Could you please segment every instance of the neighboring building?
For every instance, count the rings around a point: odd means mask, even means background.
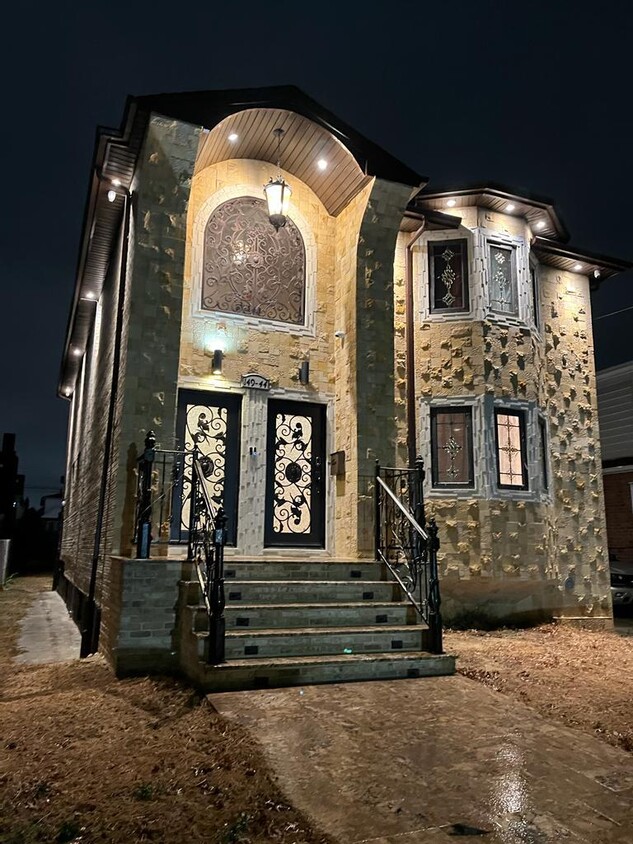
[[[102,647],[120,670],[169,664],[178,649],[174,604],[179,576],[178,546],[164,546],[164,559],[131,565],[135,527],[135,466],[150,428],[164,450],[204,443],[211,494],[227,508],[231,560],[373,561],[375,463],[404,467],[418,452],[425,458],[427,515],[436,515],[441,539],[439,562],[446,619],[519,620],[558,617],[601,625],[611,620],[591,324],[590,286],[631,265],[573,248],[551,202],[496,185],[438,190],[293,87],[131,98],[120,131],[101,131],[97,141],[76,284],[59,386],[70,405],[63,550],[65,595],[80,610],[94,601],[103,613]],[[282,176],[293,188],[285,226],[275,233],[261,187],[277,174],[277,127],[286,130],[281,145]],[[187,491],[177,487],[172,517],[157,516],[153,537],[177,540],[187,528]]]
[[[3,433],[2,448],[0,452],[0,538],[11,538],[14,532],[16,519],[23,502],[24,488],[24,476],[18,473],[18,458],[15,448],[16,437],[14,433]]]
[[[599,371],[597,377],[606,516],[609,554],[619,561],[633,562],[633,363],[630,362]]]

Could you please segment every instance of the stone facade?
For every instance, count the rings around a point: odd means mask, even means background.
[[[602,486],[588,278],[542,265],[538,266],[539,319],[522,300],[530,297],[528,244],[530,237],[526,224],[516,218],[482,209],[456,207],[454,212],[462,218],[461,230],[447,234],[429,231],[414,248],[416,339],[415,363],[419,450],[429,468],[432,464],[429,408],[472,406],[475,474],[474,489],[454,491],[433,489],[429,471],[426,480],[427,511],[441,525],[442,545],[439,556],[445,617],[449,621],[466,615],[513,620],[555,616],[595,618],[597,624],[610,619],[611,611]],[[428,315],[428,241],[447,238],[466,237],[470,248],[471,313],[467,315]],[[527,417],[529,490],[497,489],[493,410],[496,406],[523,409]],[[517,242],[519,318],[500,317],[487,309],[486,238],[511,237]],[[395,264],[396,315],[404,313],[404,239],[402,235]],[[395,384],[399,415],[399,458],[405,460],[404,378]],[[403,324],[396,322],[396,365],[404,361]],[[546,421],[548,454],[541,454],[537,417]]]
[[[123,232],[113,250],[72,397],[63,550],[66,580],[85,595],[96,570],[96,600],[103,608],[103,648],[117,664],[150,650],[165,669],[175,664],[179,563],[133,561],[136,465],[146,432],[152,428],[162,449],[182,448],[177,427],[178,390],[241,395],[238,545],[229,554],[254,559],[284,558],[284,551],[264,547],[268,400],[279,399],[321,404],[327,410],[325,455],[344,452],[345,471],[326,478],[325,547],[285,553],[338,561],[374,557],[374,465],[407,465],[406,246],[411,236],[407,208],[418,186],[360,173],[356,192],[336,215],[328,212],[325,197],[290,170],[282,174],[293,187],[289,215],[301,234],[306,253],[305,324],[297,325],[201,309],[203,244],[208,217],[224,202],[241,197],[262,197],[262,186],[275,171],[269,161],[227,157],[202,165],[202,127],[154,114],[148,120],[132,184],[127,262]],[[473,484],[463,489],[434,488],[430,471],[426,480],[427,515],[437,518],[442,542],[439,559],[445,619],[532,620],[553,616],[604,625],[611,616],[588,276],[534,261],[531,230],[525,217],[458,203],[459,227],[425,230],[413,248],[415,414],[417,446],[428,467],[432,466],[431,414],[434,408],[471,408],[473,433]],[[432,312],[429,294],[429,242],[460,238],[467,242],[470,298],[468,313]],[[500,489],[496,475],[495,409],[521,410],[526,427],[528,477],[525,489]],[[517,313],[501,316],[490,308],[491,273],[487,254],[489,240],[504,242],[516,257]],[[240,381],[250,371],[270,380],[270,391],[249,390]],[[222,374],[210,373],[213,350],[223,350]],[[112,421],[112,446],[104,468],[108,418]],[[309,361],[309,383],[300,383],[299,368]],[[99,512],[99,492],[105,476],[105,507]],[[539,280],[534,289],[530,266],[534,265]],[[118,381],[111,384],[118,359]]]

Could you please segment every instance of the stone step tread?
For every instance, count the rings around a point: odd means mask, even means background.
[[[360,602],[327,602],[305,603],[290,602],[286,603],[248,604],[227,604],[224,611],[239,612],[240,613],[249,611],[258,612],[262,610],[285,609],[294,609],[304,611],[319,609],[363,609],[372,608],[376,609],[383,608],[392,610],[412,606],[409,601],[375,601],[368,600]],[[203,603],[190,608],[206,611],[206,607]]]
[[[219,671],[237,668],[243,668],[251,670],[255,667],[259,668],[276,667],[290,667],[308,665],[316,665],[339,664],[347,662],[408,662],[441,657],[453,659],[452,655],[444,654],[435,654],[425,651],[414,651],[398,652],[390,651],[384,652],[304,656],[251,658],[247,659],[232,659],[219,665],[204,665],[208,670]]]
[[[424,626],[415,624],[397,626],[381,625],[354,627],[341,626],[333,627],[287,628],[274,628],[264,629],[254,628],[247,630],[227,630],[226,638],[238,639],[251,638],[270,638],[287,636],[291,637],[310,636],[330,636],[356,634],[361,634],[365,633],[369,636],[375,636],[377,632],[384,633],[402,633],[421,632],[428,628]],[[202,633],[203,638],[209,634]],[[201,636],[200,631],[196,635]]]

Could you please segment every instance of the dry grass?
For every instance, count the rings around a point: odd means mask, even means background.
[[[19,844],[34,842],[254,842],[324,844],[330,839],[312,829],[307,820],[289,805],[275,784],[254,738],[242,728],[224,721],[205,701],[184,685],[164,677],[116,681],[101,657],[56,665],[18,667],[12,664],[18,622],[39,589],[48,588],[51,581],[40,577],[15,582],[0,595],[0,667],[3,684],[0,693],[0,842]]]
[[[477,680],[503,694],[520,701],[539,711],[543,715],[589,733],[627,751],[633,751],[633,701],[631,695],[631,679],[633,675],[633,637],[622,636],[615,632],[594,632],[551,624],[527,630],[504,630],[483,633],[475,631],[460,632],[448,631],[444,637],[447,651],[458,656],[457,667],[458,672]]]

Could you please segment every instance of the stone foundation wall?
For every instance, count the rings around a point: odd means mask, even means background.
[[[100,642],[100,648],[119,676],[137,673],[155,673],[159,671],[177,671],[179,663],[179,644],[177,626],[178,585],[181,575],[182,564],[176,561],[156,560],[138,560],[115,557],[111,559],[110,576],[104,589]]]

